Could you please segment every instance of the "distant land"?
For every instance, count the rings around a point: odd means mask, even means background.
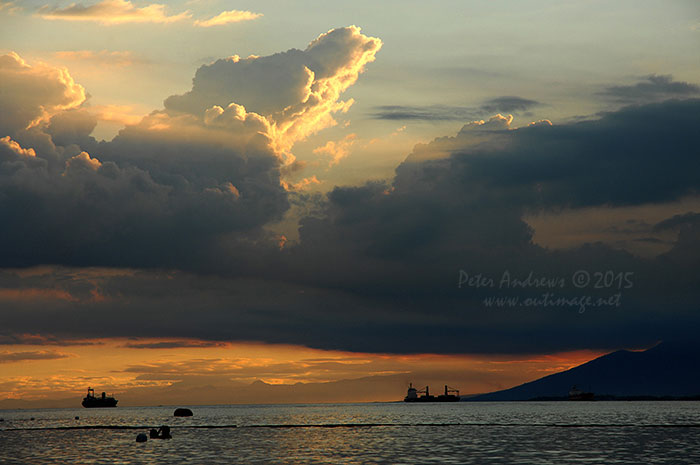
[[[582,390],[595,393],[595,398],[601,400],[611,400],[700,399],[700,343],[663,342],[645,351],[618,350],[568,370],[554,374],[509,389],[468,397],[462,401],[515,401],[538,400],[565,400],[569,390],[575,385]]]

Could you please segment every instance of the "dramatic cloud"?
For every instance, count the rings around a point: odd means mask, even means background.
[[[418,106],[387,105],[374,107],[373,117],[377,119],[394,120],[432,120],[436,121],[453,120],[463,121],[497,113],[524,113],[534,107],[542,104],[536,101],[514,96],[504,96],[487,100],[480,106],[458,106],[440,105]]]
[[[207,112],[215,112],[221,117],[232,102],[238,104],[231,112],[237,114],[243,107],[246,112],[262,116],[269,125],[267,132],[277,150],[284,152],[289,151],[294,143],[322,129],[335,124],[331,114],[340,111],[347,111],[353,101],[339,101],[341,93],[355,82],[367,63],[372,62],[381,46],[381,40],[363,35],[356,26],[332,30],[319,36],[303,51],[294,49],[266,57],[251,57],[244,59],[235,56],[201,67],[194,77],[192,90],[183,95],[169,97],[165,102],[166,111],[172,114],[183,113],[198,115]]]
[[[64,8],[52,8],[47,5],[39,9],[38,13],[42,18],[52,20],[81,21],[93,21],[108,25],[112,24],[135,23],[169,23],[189,19],[192,15],[187,11],[173,15],[168,15],[165,10],[165,5],[159,4],[152,4],[139,8],[130,1],[126,0],[103,0],[91,5],[85,5],[74,3]]]
[[[196,266],[210,274],[144,271],[118,276],[91,276],[88,281],[75,274],[53,284],[79,300],[56,305],[83,323],[77,328],[58,319],[36,302],[13,303],[27,312],[11,314],[12,332],[89,336],[191,337],[214,341],[253,340],[366,352],[531,352],[647,345],[659,339],[684,335],[699,322],[692,302],[697,301],[698,277],[690,271],[699,264],[697,228],[685,228],[670,253],[653,260],[641,259],[599,243],[568,250],[550,251],[532,243],[533,229],[522,219],[529,210],[612,205],[638,205],[674,200],[697,192],[699,181],[695,150],[700,101],[690,100],[628,108],[602,116],[597,120],[560,125],[540,124],[513,129],[511,118],[499,117],[466,125],[457,135],[417,146],[390,181],[333,189],[317,213],[302,220],[299,244],[263,248],[251,241],[244,248],[218,243],[210,256],[183,244],[165,249],[172,255],[166,266],[192,268],[190,253],[197,252]],[[485,298],[540,298],[545,291],[570,300],[586,295],[598,300],[621,292],[620,305],[584,308],[577,304],[548,307],[486,307]],[[631,273],[632,288],[574,288],[572,278],[578,270]],[[530,275],[564,281],[553,288],[498,286],[505,272],[522,281]],[[494,278],[496,287],[457,286],[462,272]],[[20,279],[10,272],[7,286],[47,287],[46,277]],[[95,172],[86,154],[72,158],[69,168],[88,175]],[[121,241],[109,240],[124,263],[142,264]],[[105,325],[95,314],[109,315],[119,310],[122,321]],[[144,257],[153,256],[146,246],[137,247]],[[693,222],[690,214],[673,223]],[[104,250],[90,252],[106,260]],[[129,243],[142,239],[139,230]],[[172,170],[166,165],[159,177]],[[196,324],[190,311],[196,307]]]
[[[4,228],[0,233],[0,257],[4,266],[25,266],[44,263],[80,265],[155,267],[206,268],[218,260],[221,249],[236,250],[254,245],[263,251],[278,248],[279,238],[263,229],[266,225],[280,220],[289,207],[287,184],[281,180],[281,166],[294,142],[333,123],[332,112],[347,108],[350,103],[338,102],[339,94],[355,81],[366,63],[372,60],[382,42],[362,35],[357,27],[333,30],[314,39],[305,52],[293,51],[262,58],[251,58],[239,69],[236,59],[220,61],[198,72],[192,93],[167,99],[165,110],[152,112],[136,124],[125,127],[113,141],[99,143],[90,136],[97,118],[83,108],[65,111],[84,102],[84,89],[74,84],[65,70],[59,70],[64,81],[72,85],[57,88],[65,94],[75,88],[81,92],[72,100],[49,108],[33,101],[15,103],[18,111],[5,114],[9,131],[5,132],[0,170],[0,210],[12,225],[36,225],[29,228]],[[9,80],[10,88],[22,86],[21,95],[42,95],[46,82],[58,72],[52,68],[30,68],[16,54],[4,57],[11,66],[33,73],[35,80]],[[236,103],[240,85],[266,81],[266,88],[239,95],[250,107],[268,109],[265,116]],[[296,82],[292,68],[307,78],[303,83]],[[310,178],[298,185],[299,189],[320,181]],[[18,112],[33,107],[32,120]],[[288,64],[288,56],[301,56],[301,62]],[[232,266],[227,259],[216,268]],[[190,256],[186,261],[174,249]],[[31,132],[23,131],[29,125],[35,127]],[[206,98],[194,98],[204,91]],[[266,63],[260,70],[257,62]]]
[[[2,88],[0,95],[0,136],[12,136],[19,130],[29,128],[46,121],[52,116],[58,112],[79,106],[86,98],[85,91],[81,85],[75,83],[65,68],[56,68],[40,64],[30,66],[15,53],[12,52],[6,55],[0,56],[0,84]]]
[[[217,26],[245,21],[254,20],[264,15],[248,11],[234,10],[229,11],[224,11],[217,15],[207,20],[195,20],[194,25],[202,27],[208,27]]]
[[[106,256],[125,257],[118,244],[135,246],[128,255],[153,264],[170,255],[170,248],[210,248],[220,235],[233,234],[240,238],[283,214],[287,207],[286,194],[279,181],[278,156],[272,149],[266,136],[261,135],[268,127],[257,118],[238,113],[220,128],[212,121],[183,116],[171,118],[157,112],[126,130],[113,142],[99,144],[89,135],[95,126],[95,117],[82,109],[65,111],[80,104],[86,98],[83,89],[74,83],[66,71],[47,67],[29,67],[15,54],[3,56],[2,71],[9,78],[4,80],[2,98],[7,101],[1,127],[5,134],[0,145],[0,210],[7,222],[18,227],[2,228],[0,257],[4,266],[23,265],[30,263],[59,263],[67,259],[76,263],[97,264]],[[168,237],[177,239],[168,246]],[[159,162],[162,153],[169,155]]]
[[[680,81],[674,81],[672,75],[649,75],[644,80],[633,85],[613,86],[607,88],[602,94],[622,103],[645,103],[674,98],[684,98],[696,96],[700,93],[700,86],[691,83]]]
[[[698,196],[700,100],[674,100],[624,108],[589,120],[557,125],[547,121],[516,128],[513,117],[498,115],[466,124],[456,135],[417,145],[389,180],[335,188],[325,196],[289,192],[282,175],[302,166],[288,157],[293,143],[333,123],[333,113],[350,107],[339,97],[374,57],[382,43],[351,27],[323,33],[304,50],[292,50],[266,57],[230,58],[199,68],[191,92],[166,98],[165,106],[122,130],[112,141],[98,142],[90,136],[96,120],[83,106],[84,92],[66,73],[57,90],[46,94],[57,102],[48,107],[38,99],[26,101],[30,112],[12,111],[3,116],[3,132],[0,136],[0,215],[9,227],[0,228],[0,274],[2,335],[39,334],[63,340],[102,337],[162,337],[168,348],[184,339],[211,341],[251,340],[366,352],[511,353],[643,345],[673,335],[688,335],[697,324],[698,255],[699,229],[692,214],[659,223],[656,229],[679,234],[670,251],[655,259],[642,259],[602,243],[566,250],[549,250],[533,243],[533,228],[523,219],[531,212],[650,205]],[[530,275],[563,282],[551,292],[568,299],[586,296],[596,299],[622,293],[620,306],[486,307],[488,297],[539,298],[541,287],[458,287],[464,275],[493,277],[498,284],[505,272],[523,281]],[[63,75],[51,67],[29,67],[13,54],[2,63],[34,77],[7,81],[27,100]],[[631,273],[631,288],[580,288],[571,278],[579,271]],[[284,219],[293,201],[307,213],[300,221],[299,243],[289,243],[269,228]],[[349,138],[319,147],[317,154],[343,157],[353,142]],[[509,96],[483,103],[520,110],[531,104]],[[52,265],[47,272],[7,269]],[[21,98],[3,91],[2,98]]]

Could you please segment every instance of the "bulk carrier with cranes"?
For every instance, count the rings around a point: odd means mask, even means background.
[[[429,390],[429,386],[427,386],[423,389],[415,389],[410,382],[407,394],[404,399],[404,402],[456,402],[460,400],[459,390],[451,388],[445,384],[444,389],[444,393],[437,396],[431,395]]]

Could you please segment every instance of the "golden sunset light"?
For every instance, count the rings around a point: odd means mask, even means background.
[[[696,0],[599,2],[579,0],[307,1],[249,0],[0,0],[0,463],[314,463],[678,463],[700,452],[687,429],[700,423],[700,378],[690,367],[700,364],[700,140],[700,5]]]
[[[427,354],[411,355],[376,354],[319,350],[298,346],[245,343],[228,343],[192,340],[128,339],[84,340],[72,345],[56,346],[31,335],[24,335],[25,345],[6,345],[0,355],[4,377],[0,394],[6,399],[40,401],[69,406],[85,391],[85,384],[98,385],[124,399],[124,405],[149,405],[163,401],[163,390],[168,391],[167,402],[187,402],[190,389],[198,384],[209,387],[200,391],[196,404],[206,405],[219,403],[223,392],[227,392],[231,403],[270,403],[270,393],[275,391],[274,386],[250,388],[253,383],[262,382],[268,385],[289,385],[291,389],[274,397],[276,401],[306,401],[308,394],[303,391],[317,389],[325,383],[332,383],[334,396],[326,398],[327,402],[340,398],[350,400],[383,401],[394,400],[412,380],[436,384],[443,382],[463,386],[465,393],[479,393],[531,380],[527,378],[564,370],[593,359],[602,354],[585,351],[534,357],[489,357]],[[364,385],[361,392],[356,392],[358,378]],[[240,398],[240,391],[248,391],[244,398]]]

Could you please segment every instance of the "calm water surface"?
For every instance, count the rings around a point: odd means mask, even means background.
[[[472,403],[464,402],[451,404],[406,404],[402,403],[293,405],[190,406],[195,415],[190,418],[173,418],[174,407],[121,407],[114,409],[81,409],[0,410],[0,464],[74,463],[79,464],[137,464],[172,463],[195,464],[276,464],[479,464],[502,463],[533,464],[700,464],[700,402],[582,402]],[[135,443],[136,435],[163,424],[170,425],[173,439]]]

